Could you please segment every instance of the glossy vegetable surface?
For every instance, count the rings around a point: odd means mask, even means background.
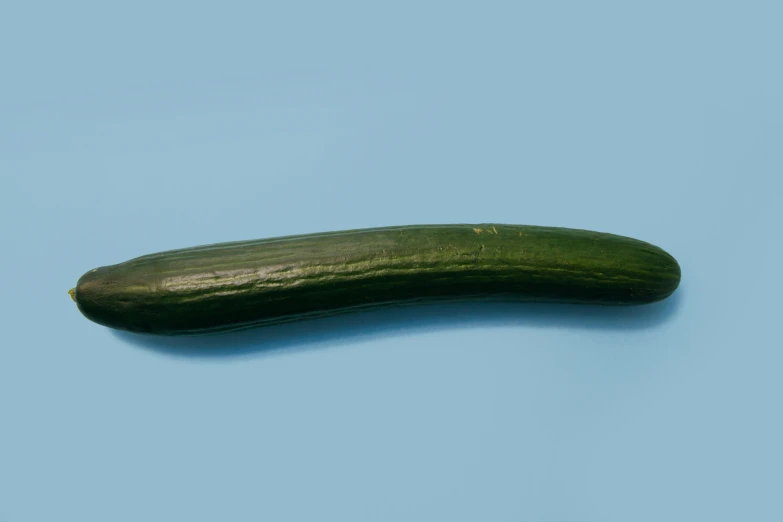
[[[94,269],[84,274],[71,294],[84,316],[102,325],[129,331],[171,335],[204,333],[288,321],[386,305],[447,300],[486,299],[626,305],[646,304],[664,299],[675,291],[681,279],[678,262],[662,249],[639,240],[609,234],[580,230],[518,225],[480,224],[476,225],[423,225],[357,230],[228,243],[169,251],[136,258],[120,264]]]

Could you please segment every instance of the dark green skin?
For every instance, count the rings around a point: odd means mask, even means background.
[[[219,244],[158,253],[90,271],[80,278],[73,294],[81,312],[91,320],[111,328],[154,334],[193,334],[230,330],[393,304],[474,299],[486,299],[624,305],[650,304],[670,296],[679,285],[681,274],[677,261],[662,249],[638,240],[609,234],[571,229],[497,224],[408,226],[358,230]]]

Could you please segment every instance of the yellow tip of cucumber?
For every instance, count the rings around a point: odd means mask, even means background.
[[[68,293],[73,301],[76,302],[75,291],[77,289],[73,288],[69,290]]]

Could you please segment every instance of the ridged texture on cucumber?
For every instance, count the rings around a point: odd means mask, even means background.
[[[391,304],[488,298],[530,301],[632,305],[656,302],[672,294],[680,283],[680,269],[676,260],[662,249],[639,240],[597,232],[559,228],[493,224],[470,225],[424,225],[357,230],[228,243],[163,252],[92,270],[80,277],[73,296],[84,316],[100,324],[123,330],[160,334],[191,334],[234,329]]]

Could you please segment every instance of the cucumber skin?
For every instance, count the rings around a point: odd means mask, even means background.
[[[73,295],[80,311],[91,321],[116,329],[149,334],[174,335],[217,332],[395,304],[474,299],[485,299],[620,305],[648,304],[666,298],[677,289],[682,275],[677,261],[665,251],[646,242],[611,234],[563,228],[497,224],[420,225],[366,229],[217,244],[158,253],[91,270],[79,279]]]

